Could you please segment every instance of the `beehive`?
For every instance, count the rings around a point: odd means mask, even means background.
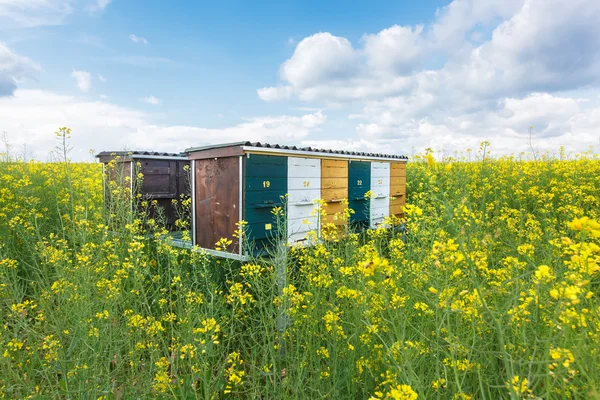
[[[400,156],[301,148],[246,142],[224,144],[186,149],[192,171],[192,243],[217,255],[242,259],[251,254],[261,254],[272,244],[275,236],[280,237],[285,236],[289,244],[300,244],[309,242],[309,237],[318,238],[321,226],[327,223],[338,225],[347,223],[342,219],[336,219],[335,214],[345,210],[344,200],[348,199],[348,206],[356,212],[349,218],[353,229],[362,229],[369,226],[376,227],[389,215],[400,215],[405,195],[405,171],[406,157]],[[277,207],[281,207],[286,216],[278,218],[272,212]],[[245,221],[244,236],[239,237],[238,221]],[[324,217],[320,217],[317,202],[320,198],[323,202]],[[369,189],[374,194],[369,198],[365,198]],[[402,184],[395,184],[402,173]]]
[[[128,176],[130,179],[123,179],[121,183],[128,185],[132,192],[140,193],[142,200],[156,201],[158,206],[163,209],[167,220],[167,227],[174,229],[177,216],[172,204],[172,200],[180,199],[180,195],[190,195],[189,175],[185,168],[189,163],[186,155],[178,153],[163,153],[143,151],[119,151],[115,152],[103,151],[96,156],[103,165],[106,171],[106,165],[112,160],[116,161],[116,167],[106,172],[111,175],[119,174]],[[138,172],[143,175],[140,186],[136,185]],[[151,213],[154,214],[156,208],[150,208]],[[109,180],[117,177],[108,176]]]

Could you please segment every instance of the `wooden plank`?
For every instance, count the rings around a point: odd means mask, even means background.
[[[406,185],[394,185],[390,186],[390,196],[395,197],[401,196],[402,195],[406,195]]]
[[[344,211],[344,206],[341,200],[348,199],[348,185],[349,163],[347,160],[321,160],[321,171],[322,175],[321,180],[322,199],[327,202],[324,208],[325,215],[322,220],[321,229],[325,228],[325,225],[332,223],[337,226],[347,225],[347,221],[340,219],[336,219],[336,214],[341,215]],[[336,202],[331,202],[333,200]]]
[[[392,177],[406,177],[406,163],[389,163],[391,164],[390,175]]]
[[[214,158],[232,157],[242,155],[243,153],[241,146],[237,145],[239,146],[234,146],[203,150],[199,151],[191,152],[187,155],[190,160],[200,160]]]
[[[348,161],[346,160],[330,160],[324,159],[321,161],[321,165],[323,169],[328,168],[339,168],[346,169],[347,171],[348,165]]]
[[[348,182],[348,181],[346,177],[335,178],[331,178],[323,177],[321,180],[321,186],[322,190],[329,189],[336,189],[345,188],[347,194]]]
[[[392,204],[390,207],[390,215],[394,215],[399,216],[397,215],[402,214],[402,210],[403,206],[402,204]]]
[[[330,202],[336,200],[347,199],[348,195],[348,193],[347,188],[333,188],[331,189],[322,189],[321,194],[321,198],[326,202]]]
[[[406,185],[406,176],[400,176],[402,177],[396,176],[391,176],[390,183],[391,186],[398,185]]]
[[[238,205],[239,191],[239,157],[226,157],[217,159],[208,159],[196,162],[196,191],[195,195],[196,207],[196,242],[200,247],[215,249],[215,243],[222,238],[232,240],[232,244],[226,249],[231,252],[237,252],[238,241],[233,236],[239,217]]]
[[[246,167],[247,167],[245,174],[246,178],[259,178],[263,179],[280,178],[287,179],[287,170],[288,162],[286,157],[263,155],[257,155],[255,154],[245,158]]]
[[[322,222],[322,226],[326,224],[333,224],[337,226],[342,226],[347,224],[347,222],[342,219],[336,219],[336,215],[334,214],[332,215],[327,215],[323,218]]]
[[[348,171],[347,164],[345,168],[339,167],[323,167],[322,170],[322,177],[325,178],[343,178],[347,179],[348,177]]]

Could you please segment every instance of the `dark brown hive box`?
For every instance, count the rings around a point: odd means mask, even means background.
[[[163,209],[167,220],[167,227],[171,230],[175,230],[175,222],[177,215],[172,204],[173,199],[181,200],[181,195],[190,196],[189,174],[185,169],[189,162],[185,154],[175,153],[164,153],[144,151],[118,151],[114,152],[104,151],[96,156],[106,169],[108,163],[115,159],[116,164],[114,169],[106,171],[109,179],[118,179],[123,184],[128,185],[133,194],[141,193],[141,199],[147,201],[156,201],[159,207]],[[143,176],[141,185],[137,186],[137,177],[140,172]],[[151,213],[150,217],[154,217],[155,208],[151,207]]]

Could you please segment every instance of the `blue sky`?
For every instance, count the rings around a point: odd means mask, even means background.
[[[500,154],[527,150],[526,131],[533,124],[536,149],[555,151],[562,145],[575,152],[600,144],[600,114],[598,85],[600,81],[600,4],[594,0],[495,0],[331,2],[221,2],[105,0],[0,0],[0,132],[6,131],[16,153],[25,146],[34,157],[44,159],[53,146],[52,131],[62,125],[73,127],[74,159],[86,159],[89,149],[148,149],[176,151],[191,146],[235,140],[256,140],[289,144],[380,151],[408,154],[430,146],[445,155],[477,146],[484,139]]]

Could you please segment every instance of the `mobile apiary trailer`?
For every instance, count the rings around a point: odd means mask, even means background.
[[[158,206],[163,209],[167,220],[168,228],[174,228],[177,216],[172,204],[172,200],[180,198],[182,194],[188,196],[190,195],[189,174],[185,166],[190,164],[185,154],[177,153],[164,153],[144,151],[118,151],[114,152],[104,151],[96,156],[103,165],[104,176],[110,180],[117,181],[122,185],[126,185],[134,195],[140,193],[142,200],[156,201]],[[151,206],[151,212],[155,212],[156,208]],[[140,172],[143,176],[138,179]]]
[[[321,224],[332,223],[338,225],[347,223],[342,219],[336,219],[334,215],[344,211],[344,198],[355,212],[350,219],[350,223],[359,228],[370,227],[375,228],[389,215],[400,216],[405,203],[406,185],[406,165],[407,157],[403,156],[303,148],[246,142],[224,144],[192,148],[185,150],[191,163],[192,207],[192,243],[214,254],[225,257],[244,259],[251,253],[258,254],[272,243],[274,234],[286,235],[289,244],[305,243],[311,231],[314,237],[318,236]],[[277,226],[278,219],[272,212],[277,207],[283,207],[285,214],[285,227]],[[319,217],[317,199],[325,203],[323,219]],[[244,234],[240,239],[238,221],[245,221]]]

